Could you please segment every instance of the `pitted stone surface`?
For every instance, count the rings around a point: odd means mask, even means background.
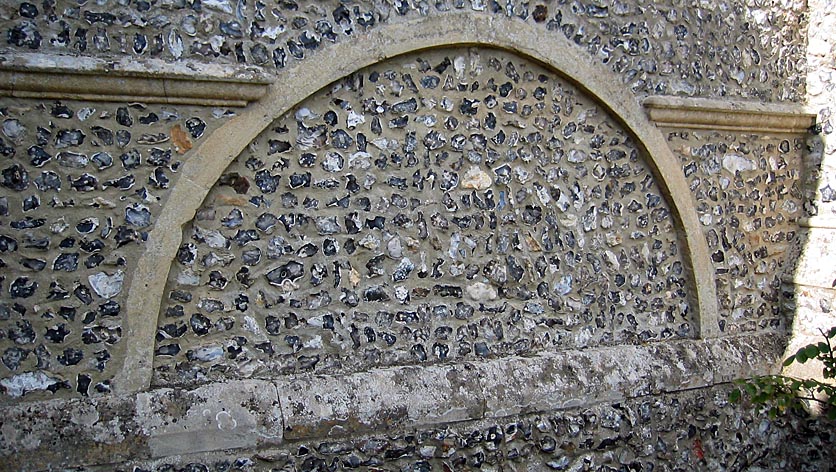
[[[276,121],[227,169],[186,231],[170,277],[157,335],[156,377],[159,384],[192,383],[214,378],[261,376],[302,371],[358,371],[371,366],[437,362],[535,352],[541,350],[691,337],[695,333],[687,293],[687,278],[670,209],[629,135],[598,106],[571,85],[543,69],[507,53],[486,49],[456,49],[423,53],[377,65],[340,80]]]
[[[209,111],[195,108],[51,101],[9,100],[2,107],[0,174],[0,290],[0,404],[19,398],[34,399],[60,396],[109,394],[113,387],[111,380],[121,364],[127,277],[185,158],[175,146],[178,139],[196,143],[220,121]]]
[[[158,6],[151,2],[87,3],[63,7],[52,2],[40,6],[34,2],[15,2],[2,5],[2,29],[8,53],[37,52],[105,57],[159,58],[167,61],[190,60],[198,62],[234,64],[271,70],[282,69],[296,61],[313,60],[330,45],[386,24],[396,24],[406,20],[458,12],[511,18],[540,27],[545,41],[552,35],[571,39],[593,59],[609,66],[629,88],[642,95],[655,94],[717,96],[733,95],[771,100],[799,100],[803,97],[805,57],[804,3],[799,1],[692,3],[678,1],[633,3],[503,0],[400,0],[389,2],[365,0],[346,3],[333,0],[319,2],[281,1],[275,5],[229,0],[215,0],[202,2],[170,1]]]
[[[785,323],[787,312],[783,310],[784,289],[782,282],[793,277],[796,271],[800,253],[805,241],[798,224],[800,219],[809,216],[810,207],[802,177],[802,161],[806,154],[806,138],[802,136],[768,136],[695,131],[685,131],[667,134],[672,150],[682,158],[682,168],[696,201],[700,221],[703,225],[715,270],[721,317],[719,321],[721,330],[727,333],[749,332],[766,328],[775,328]]]

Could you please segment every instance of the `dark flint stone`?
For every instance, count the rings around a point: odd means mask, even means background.
[[[281,176],[277,175],[273,176],[268,170],[262,170],[257,172],[255,176],[255,180],[256,184],[263,193],[274,193],[278,186]]]
[[[58,132],[55,141],[55,147],[60,148],[72,146],[79,146],[83,143],[86,136],[81,130],[75,129],[63,129]]]
[[[27,189],[29,185],[29,176],[27,171],[21,165],[16,164],[7,168],[2,171],[2,185],[7,188],[17,191],[22,191]]]
[[[17,321],[15,327],[8,330],[8,336],[15,344],[24,345],[33,343],[37,337],[37,336],[31,324],[28,320]]]
[[[350,195],[346,194],[344,197],[338,198],[334,197],[331,201],[328,202],[327,207],[333,207],[348,208],[350,203]]]
[[[388,127],[391,129],[397,129],[406,127],[408,123],[409,119],[409,115],[403,115],[403,116],[389,120]]]
[[[435,285],[433,288],[433,293],[437,296],[443,297],[447,297],[462,298],[462,288],[458,286],[448,285]]]
[[[499,92],[501,97],[506,98],[507,98],[510,93],[513,89],[513,84],[509,83],[511,82],[506,82],[499,87]]]
[[[238,39],[243,38],[243,33],[240,24],[236,21],[227,22],[221,21],[219,24],[219,29],[225,36]]]
[[[69,237],[62,239],[59,244],[59,247],[64,249],[73,248],[75,245],[76,240],[72,237]]]
[[[270,213],[262,213],[257,219],[255,224],[257,229],[265,233],[269,233],[272,229],[280,220],[274,215]]]
[[[96,230],[98,223],[95,219],[91,218],[85,218],[79,222],[76,226],[76,230],[81,234],[89,234]]]
[[[63,353],[57,357],[58,362],[63,365],[67,366],[76,365],[80,363],[83,358],[83,351],[75,348],[68,348],[63,351]]]
[[[164,150],[157,148],[153,148],[150,150],[150,154],[147,161],[150,165],[157,166],[168,166],[171,160],[171,149]]]
[[[142,228],[149,226],[151,223],[151,214],[149,209],[135,203],[134,205],[126,207],[125,212],[125,219],[126,223],[137,227]]]
[[[232,239],[237,243],[240,248],[247,244],[253,241],[256,241],[260,239],[256,231],[252,229],[248,229],[246,230],[239,230],[236,234]]]
[[[332,131],[330,135],[331,144],[338,149],[344,150],[350,148],[354,142],[354,139],[345,131],[341,129],[337,129],[339,130]]]
[[[354,193],[358,192],[361,188],[357,182],[356,178],[353,174],[349,174],[345,176],[347,181],[346,184],[346,188],[349,192]]]
[[[192,243],[188,243],[181,245],[177,252],[176,258],[181,264],[185,265],[189,265],[193,264],[197,256],[197,250],[196,246]]]
[[[76,179],[70,178],[70,184],[76,191],[87,192],[99,189],[98,188],[98,182],[97,178],[90,174],[84,173]]]
[[[84,264],[86,268],[91,269],[96,267],[100,265],[104,261],[104,257],[99,254],[93,254],[85,259]]]
[[[338,188],[340,185],[340,181],[333,179],[323,179],[325,180],[320,180],[313,183],[313,186],[317,188],[324,189],[328,190]]]
[[[112,300],[108,300],[108,301],[100,305],[98,311],[101,316],[115,316],[119,314],[121,307],[117,302]]]
[[[104,189],[111,187],[124,191],[128,190],[133,187],[135,183],[135,178],[131,173],[120,178],[106,181],[102,185]]]
[[[164,167],[156,167],[151,175],[149,177],[147,181],[155,187],[161,189],[168,189],[170,182],[170,180],[166,174]]]
[[[26,258],[20,260],[21,265],[26,268],[37,272],[43,270],[46,266],[46,262],[42,259]]]
[[[402,114],[403,113],[415,113],[418,108],[417,102],[415,98],[411,98],[411,99],[397,103],[391,106],[390,110],[394,113]]]
[[[42,238],[35,238],[30,235],[26,235],[24,242],[24,247],[27,248],[41,250],[48,250],[50,243],[50,239],[46,237]],[[14,221],[11,226],[14,227]]]
[[[212,327],[212,321],[207,316],[200,313],[195,313],[189,320],[189,324],[196,335],[203,336],[210,333],[208,332]]]
[[[363,295],[364,301],[371,302],[385,302],[390,300],[390,296],[386,292],[382,285],[375,285],[368,288],[364,290]]]
[[[459,177],[457,173],[444,170],[442,174],[440,185],[440,189],[446,192],[458,186],[459,181]]]
[[[96,137],[101,140],[103,145],[110,146],[114,144],[114,134],[110,129],[99,126],[94,126],[90,129]]]
[[[116,119],[117,123],[123,126],[127,127],[131,127],[133,124],[133,120],[128,109],[125,107],[118,107],[116,115]]]
[[[298,250],[296,254],[300,257],[305,258],[310,257],[318,253],[319,248],[315,245],[311,243],[307,243]]]
[[[137,149],[133,149],[119,156],[123,166],[126,170],[134,169],[140,166],[142,162],[141,154]]]
[[[18,11],[19,15],[25,18],[33,19],[37,18],[39,13],[38,9],[34,4],[27,2],[23,2],[19,7]]]
[[[31,217],[27,217],[22,220],[11,221],[10,226],[14,229],[31,229],[39,227],[45,225],[45,219],[40,218],[36,219],[32,219]],[[48,247],[48,239],[46,244]]]
[[[243,222],[243,214],[240,209],[236,208],[231,210],[229,214],[221,220],[222,225],[228,228],[236,228],[240,226]]]
[[[369,277],[375,277],[383,275],[386,271],[383,263],[386,257],[382,254],[376,256],[371,258],[366,264],[367,272]]]
[[[115,134],[116,138],[116,143],[118,147],[123,148],[129,144],[131,140],[131,133],[127,130],[121,129],[123,130],[117,130]]]
[[[60,191],[61,187],[61,182],[60,178],[57,173],[50,171],[43,171],[41,175],[34,180],[35,185],[40,191],[44,191],[53,190]]]
[[[164,345],[158,347],[155,351],[155,355],[162,356],[174,356],[178,354],[181,350],[179,344],[170,344]]]
[[[228,279],[224,275],[218,271],[214,270],[209,273],[209,280],[208,285],[212,288],[216,290],[223,290],[228,283]]]
[[[91,156],[91,159],[98,169],[101,170],[107,169],[113,165],[113,158],[109,153],[105,152],[97,152]]]
[[[316,155],[312,153],[302,153],[298,160],[300,167],[311,167],[315,165],[316,159]]]
[[[181,323],[173,323],[167,324],[163,326],[159,329],[157,337],[157,341],[161,341],[167,339],[178,338],[182,336],[188,331],[188,327],[185,323],[179,322]]]
[[[0,252],[2,253],[9,252],[13,252],[17,250],[18,244],[16,240],[6,235],[0,235]]]
[[[475,115],[478,111],[478,106],[480,101],[476,99],[472,100],[465,98],[463,98],[459,108],[460,112],[465,115]]]
[[[40,206],[40,198],[36,195],[32,195],[23,200],[22,206],[23,204],[23,211],[26,212],[36,209]]]
[[[394,282],[399,282],[407,279],[411,273],[414,269],[414,265],[409,259],[403,258],[395,269],[392,276]]]
[[[291,149],[291,145],[288,141],[274,140],[268,140],[268,155],[270,155],[278,153],[282,153],[286,152]]]
[[[422,87],[432,89],[436,88],[439,84],[440,80],[438,76],[430,75],[423,77],[420,82]]]
[[[86,305],[93,303],[93,295],[91,295],[90,290],[87,286],[83,285],[78,285],[73,291],[73,295],[75,295],[80,301]]]
[[[258,248],[252,248],[242,252],[242,259],[244,263],[248,265],[253,266],[258,264],[261,258],[261,250]]]
[[[372,219],[366,219],[366,227],[370,229],[374,229],[383,230],[385,227],[385,217],[381,216],[376,216]]]
[[[268,272],[266,276],[270,284],[279,286],[286,281],[296,281],[304,275],[304,266],[296,261],[291,261]]]
[[[62,343],[66,337],[71,333],[66,327],[65,323],[61,323],[51,328],[48,328],[44,336],[48,340],[53,343]]]
[[[299,173],[295,173],[290,176],[288,185],[291,189],[295,189],[303,187],[310,187],[311,183],[311,173],[306,172],[303,174]]]
[[[333,256],[338,253],[339,247],[335,239],[330,238],[326,238],[323,243],[323,253],[327,256]]]
[[[190,117],[185,123],[186,127],[190,134],[193,139],[197,139],[201,137],[204,133],[206,127],[206,123],[198,117]]]
[[[327,235],[336,234],[340,232],[340,228],[338,224],[336,215],[329,217],[318,217],[316,220],[316,224],[317,230],[320,235]]]
[[[9,288],[11,298],[27,298],[33,295],[38,287],[38,283],[35,281],[30,281],[28,277],[17,277],[12,283]]]
[[[424,137],[423,142],[426,147],[431,150],[436,150],[442,148],[446,143],[446,138],[436,130],[431,131]]]
[[[139,236],[137,232],[133,229],[126,226],[119,226],[116,231],[115,239],[117,243],[117,247],[120,247],[130,242],[137,240]]]
[[[6,196],[0,196],[0,216],[8,216],[9,212],[8,199]]]
[[[140,124],[147,125],[149,125],[155,123],[159,121],[159,119],[158,115],[152,112],[148,114],[148,115],[140,117],[139,120]]]
[[[32,23],[28,21],[25,21],[9,30],[7,34],[7,42],[18,47],[27,47],[34,50],[40,48],[42,37],[36,26]]]
[[[52,156],[39,146],[30,146],[27,151],[30,158],[30,163],[35,167],[41,167],[47,162],[52,159]]]
[[[71,272],[76,271],[78,266],[79,253],[61,253],[55,260],[53,264],[52,270],[59,270],[67,272]]]

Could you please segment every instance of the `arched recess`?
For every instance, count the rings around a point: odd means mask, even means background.
[[[332,46],[285,72],[261,101],[251,106],[209,136],[187,161],[176,184],[172,189],[167,205],[163,208],[130,281],[127,304],[126,358],[115,388],[124,393],[146,390],[151,384],[155,330],[170,265],[181,242],[182,227],[192,219],[208,193],[232,160],[275,119],[337,78],[392,57],[429,48],[457,45],[479,45],[503,49],[546,65],[595,99],[634,135],[637,145],[644,153],[662,191],[668,198],[682,234],[687,260],[691,264],[701,338],[718,336],[718,305],[709,253],[686,181],[661,132],[649,121],[636,97],[619,85],[610,71],[581,54],[571,42],[558,34],[544,41],[543,30],[514,19],[461,12],[387,25]]]

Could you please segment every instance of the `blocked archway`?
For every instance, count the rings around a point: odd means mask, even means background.
[[[156,318],[162,299],[168,272],[158,261],[172,261],[181,242],[182,226],[190,221],[212,187],[235,157],[276,118],[283,115],[304,99],[329,84],[334,77],[341,77],[376,62],[413,51],[451,45],[481,45],[507,50],[545,65],[570,81],[595,100],[631,133],[639,150],[644,154],[662,192],[668,199],[682,237],[685,260],[693,274],[694,307],[699,317],[699,333],[702,338],[717,334],[717,303],[708,253],[684,179],[660,132],[648,121],[634,96],[606,80],[611,72],[589,64],[577,55],[567,40],[555,39],[550,44],[542,44],[537,32],[522,23],[502,18],[487,18],[462,14],[442,19],[428,18],[408,25],[388,26],[332,47],[317,61],[308,61],[287,72],[287,81],[273,85],[269,95],[210,136],[188,161],[149,239],[147,248],[133,275],[128,301],[127,358],[117,385],[122,391],[138,391],[150,386]]]

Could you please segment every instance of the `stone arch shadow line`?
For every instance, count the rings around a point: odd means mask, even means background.
[[[154,343],[158,317],[170,268],[182,239],[182,227],[192,219],[208,193],[230,163],[275,119],[334,81],[373,64],[404,54],[445,46],[482,46],[506,50],[544,65],[588,94],[630,132],[643,152],[662,192],[668,199],[682,240],[685,244],[685,259],[692,273],[689,282],[699,319],[699,336],[706,339],[719,336],[717,295],[710,255],[687,183],[677,160],[666,143],[663,134],[647,117],[637,97],[619,85],[621,81],[607,68],[582,55],[574,44],[560,35],[544,38],[542,29],[515,19],[468,12],[459,12],[386,25],[329,47],[286,71],[270,88],[267,95],[211,134],[189,157],[160,214],[129,282],[125,358],[123,367],[116,379],[115,388],[124,394],[147,390],[151,385]]]

